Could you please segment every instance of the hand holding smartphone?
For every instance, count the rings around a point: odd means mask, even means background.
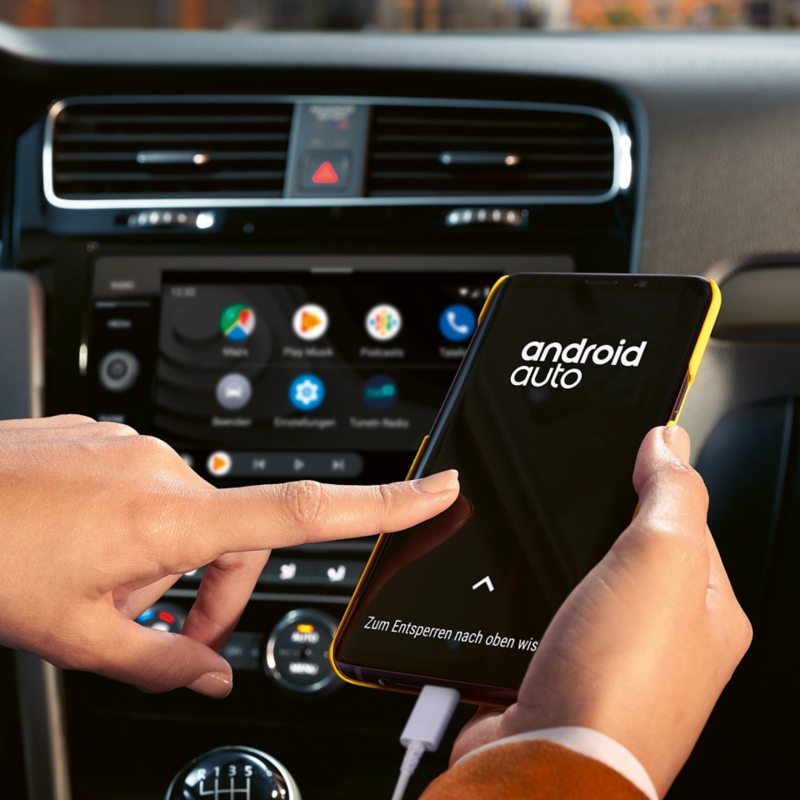
[[[449,468],[459,469],[462,495],[448,511],[407,531],[382,536],[342,622],[332,649],[333,664],[341,676],[355,683],[416,692],[428,683],[458,688],[462,698],[481,703],[511,704],[540,639],[564,599],[605,553],[630,520],[637,504],[631,476],[638,447],[649,429],[675,420],[698,366],[719,308],[719,290],[702,278],[663,276],[518,274],[500,281],[488,300],[475,335],[438,418],[408,477],[417,478]]]

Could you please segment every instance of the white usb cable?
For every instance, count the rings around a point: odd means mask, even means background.
[[[411,777],[425,751],[436,751],[458,703],[460,697],[459,692],[451,688],[426,685],[417,700],[400,738],[401,744],[407,748],[400,770],[400,774],[391,800],[402,800]]]

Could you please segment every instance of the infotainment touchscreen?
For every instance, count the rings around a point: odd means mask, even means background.
[[[494,282],[502,275],[519,272],[569,272],[576,268],[571,257],[560,255],[350,255],[134,254],[107,251],[93,261],[93,303],[88,336],[81,350],[81,367],[89,378],[89,413],[98,419],[122,422],[167,441],[205,479],[220,487],[312,478],[331,482],[368,483],[391,481],[404,477],[424,436],[429,432],[474,331],[478,315]]]
[[[376,468],[374,454],[396,454],[399,465],[391,470],[393,479],[402,474],[424,435],[428,432],[475,329],[477,316],[499,272],[473,272],[459,277],[451,272],[316,274],[279,273],[214,275],[183,272],[163,275],[155,391],[154,433],[179,444],[194,459],[202,459],[211,475],[220,478],[281,478],[303,476],[352,479]]]

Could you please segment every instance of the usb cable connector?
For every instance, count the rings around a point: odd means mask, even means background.
[[[435,752],[438,747],[460,699],[459,692],[451,688],[426,685],[417,700],[400,738],[401,743],[406,749],[392,800],[402,800],[410,779],[425,751]]]

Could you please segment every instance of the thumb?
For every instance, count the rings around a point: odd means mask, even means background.
[[[633,483],[639,498],[639,511],[629,530],[648,531],[655,536],[659,534],[671,534],[678,538],[688,537],[705,550],[708,495],[701,477],[688,463],[690,444],[688,434],[677,426],[654,428],[646,436],[640,448],[634,470]]]
[[[219,700],[228,695],[232,688],[232,670],[227,661],[209,647],[190,637],[146,628],[110,609],[103,631],[102,653],[97,657],[97,663],[84,666],[89,670],[113,679],[134,685],[148,692],[162,692],[183,686]]]

